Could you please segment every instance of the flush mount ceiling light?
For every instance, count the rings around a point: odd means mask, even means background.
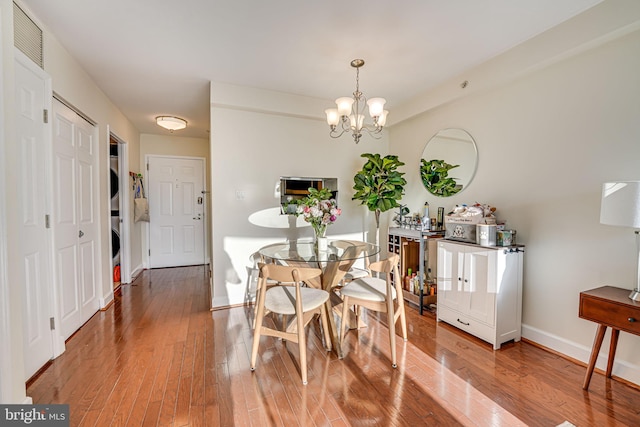
[[[186,120],[177,117],[171,116],[157,116],[156,119],[156,123],[160,126],[172,132],[175,130],[178,130],[186,128],[187,124]]]
[[[327,122],[330,127],[330,137],[337,138],[346,132],[351,132],[355,142],[358,143],[363,131],[365,131],[376,138],[381,131],[385,124],[388,111],[383,109],[386,100],[382,98],[372,98],[368,100],[359,89],[359,69],[366,63],[361,59],[354,59],[351,63],[352,67],[356,68],[356,89],[353,93],[353,97],[342,97],[335,100],[337,108],[324,110],[327,116]],[[364,113],[365,103],[369,108],[369,113],[374,123],[370,125],[364,123]],[[340,129],[337,128],[340,123]]]

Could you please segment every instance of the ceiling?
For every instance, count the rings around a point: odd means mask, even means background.
[[[168,132],[154,124],[157,115],[176,115],[189,121],[188,129],[178,131],[181,136],[208,138],[209,120],[209,82],[214,81],[327,99],[327,108],[337,96],[348,96],[355,88],[355,71],[349,64],[352,59],[361,58],[367,62],[360,72],[360,88],[367,97],[379,96],[387,99],[386,109],[393,115],[393,108],[453,77],[553,27],[602,1],[598,0],[338,0],[312,1],[288,0],[119,0],[97,1],[75,0],[23,0],[18,2],[45,30],[49,30],[81,65],[118,108],[131,120],[141,133],[164,134]]]

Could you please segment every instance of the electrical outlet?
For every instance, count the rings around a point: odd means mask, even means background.
[[[236,200],[244,200],[245,198],[245,191],[241,190],[236,190]]]

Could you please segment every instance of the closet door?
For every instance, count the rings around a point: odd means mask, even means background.
[[[11,250],[19,254],[20,266],[16,268],[22,292],[22,309],[25,371],[25,380],[29,378],[54,356],[53,342],[50,320],[53,316],[51,271],[50,266],[50,241],[46,223],[47,207],[47,160],[46,155],[50,141],[50,127],[44,122],[44,110],[48,108],[51,94],[50,78],[20,51],[15,50],[15,95],[17,162],[6,167],[14,172],[20,181],[16,193],[18,199],[6,209],[16,209],[18,218],[17,227],[21,238]]]
[[[97,284],[100,247],[98,239],[99,235],[98,201],[97,148],[95,127],[59,101],[54,100],[53,111],[53,177],[54,267],[56,282],[58,311],[60,318],[61,335],[66,339],[91,317],[99,308]]]

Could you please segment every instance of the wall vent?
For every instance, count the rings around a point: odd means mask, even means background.
[[[41,68],[43,68],[43,35],[42,31],[27,15],[16,3],[13,3],[14,25],[14,45]]]

